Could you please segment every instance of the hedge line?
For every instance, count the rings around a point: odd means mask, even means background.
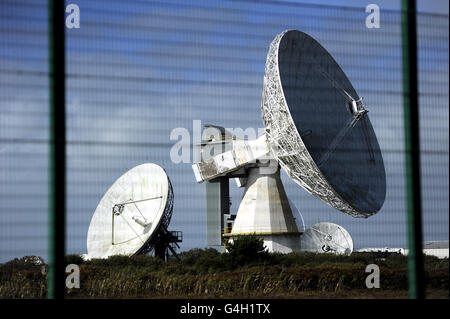
[[[247,267],[242,267],[228,271],[195,273],[191,271],[184,271],[175,267],[176,263],[162,264],[155,259],[133,259],[130,265],[100,263],[84,263],[80,265],[81,285],[80,289],[67,290],[67,297],[84,298],[122,298],[145,297],[165,297],[190,296],[257,295],[261,297],[269,297],[273,294],[292,294],[303,291],[343,291],[355,289],[366,289],[365,280],[368,275],[365,271],[365,266],[359,264],[351,265],[291,266],[287,267],[279,265],[263,265]],[[45,298],[46,286],[46,275],[41,271],[41,267],[35,267],[31,269],[11,269],[7,267],[0,267],[0,298]],[[381,289],[390,290],[407,290],[407,268],[394,269],[380,265],[380,279]],[[448,269],[441,268],[426,272],[426,281],[429,288],[448,289]]]

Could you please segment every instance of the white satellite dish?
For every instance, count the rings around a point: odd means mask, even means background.
[[[171,218],[173,207],[173,193],[170,181],[163,168],[155,164],[147,163],[135,167],[124,174],[109,188],[99,203],[95,211],[90,224],[87,237],[88,258],[106,258],[112,255],[133,255],[147,252],[152,249],[152,243],[163,234],[167,234],[167,228]]]
[[[323,222],[315,224],[308,228],[306,230],[301,236],[301,251],[304,251],[320,253],[330,253],[350,255],[353,251],[353,241],[349,233],[342,227],[336,224],[327,222]]]
[[[353,217],[367,218],[377,213],[384,203],[386,191],[385,169],[381,152],[364,104],[341,68],[329,53],[312,37],[300,31],[288,30],[277,35],[270,45],[266,61],[261,108],[265,134],[252,141],[222,139],[222,143],[231,145],[231,150],[221,152],[192,166],[197,182],[222,180],[226,178],[238,178],[238,187],[246,186],[231,232],[223,235],[230,237],[253,233],[262,236],[269,251],[286,252],[297,251],[301,231],[296,224],[279,175],[280,170],[270,172],[263,170],[264,160],[271,159],[279,165],[295,183],[334,208]],[[217,140],[209,143],[221,143]]]
[[[296,30],[290,30],[281,33],[275,37],[270,46],[265,69],[262,103],[262,116],[271,155],[275,157],[291,179],[307,191],[343,213],[360,218],[367,218],[377,213],[384,203],[386,191],[385,169],[379,145],[368,116],[368,111],[348,78],[329,52],[308,34]]]

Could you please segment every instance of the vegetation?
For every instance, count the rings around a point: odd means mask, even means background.
[[[269,259],[269,255],[266,250],[264,244],[263,240],[253,235],[247,235],[249,236],[240,237],[232,241],[228,241],[226,245],[226,249],[230,256],[231,263],[233,267],[237,267],[252,264],[256,264],[270,260]]]
[[[392,255],[382,259],[369,253],[354,253],[349,256],[307,253],[274,254],[266,252],[262,243],[257,237],[249,236],[240,238],[226,245],[227,253],[221,253],[214,249],[194,249],[179,254],[179,259],[171,258],[166,262],[151,256],[114,256],[107,259],[96,259],[85,261],[78,255],[70,255],[66,257],[66,264],[76,264],[80,266],[80,289],[67,289],[67,296],[77,298],[166,298],[189,297],[204,298],[219,297],[264,298],[285,297],[294,298],[305,297],[309,298],[334,297],[344,298],[349,297],[407,297],[407,257],[400,255]],[[24,257],[0,265],[0,298],[45,298],[46,286],[45,266],[40,258]],[[436,296],[448,298],[448,285],[449,269],[448,260],[425,255],[426,283]],[[365,267],[369,264],[377,264],[380,268],[381,277],[380,281],[381,289],[366,289],[365,284],[366,274]]]

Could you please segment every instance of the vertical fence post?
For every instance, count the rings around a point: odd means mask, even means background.
[[[420,151],[418,93],[417,43],[416,8],[416,4],[415,0],[402,0],[402,44],[403,66],[403,86],[405,149],[407,212],[408,246],[409,294],[410,298],[419,299],[423,299],[425,295],[425,291],[423,273],[424,269],[423,264],[422,236],[421,203],[421,188]]]
[[[49,76],[49,169],[48,238],[48,266],[47,289],[47,297],[53,299],[55,298],[60,299],[64,298],[65,285],[64,278],[65,234],[65,121],[65,20],[64,1],[60,0],[48,0],[47,4],[48,8],[48,54]]]

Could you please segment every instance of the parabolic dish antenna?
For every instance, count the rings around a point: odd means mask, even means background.
[[[308,228],[306,230],[301,236],[301,250],[304,251],[320,253],[324,253],[328,252],[338,254],[344,254],[348,255],[352,253],[353,249],[353,241],[349,233],[342,227],[336,224],[327,222],[323,222],[315,224]]]
[[[229,213],[228,192],[221,190],[229,187],[225,179],[236,178],[238,186],[246,186],[231,232],[221,235],[230,238],[250,233],[264,237],[265,244],[269,251],[287,252],[296,251],[302,230],[297,226],[279,175],[280,166],[291,179],[307,191],[338,210],[354,217],[367,218],[378,212],[384,203],[386,192],[386,181],[384,164],[380,149],[365,106],[341,68],[329,53],[315,39],[295,29],[278,34],[270,45],[266,61],[261,108],[266,133],[255,140],[244,140],[225,138],[224,129],[215,137],[201,143],[202,160],[192,166],[197,182],[220,183],[220,188],[207,184],[212,195],[207,197],[207,212],[212,224],[221,227],[224,223],[218,217]],[[221,153],[209,156],[209,145],[223,144]],[[343,233],[344,229],[334,224],[326,225],[334,225]],[[219,205],[211,202],[221,199]],[[341,238],[352,240],[348,235]],[[352,245],[344,248],[353,250]],[[231,146],[228,151],[224,146]],[[327,226],[331,231],[334,226]]]
[[[89,227],[87,239],[88,258],[106,258],[112,255],[132,255],[144,253],[149,249],[155,237],[162,231],[166,231],[171,218],[173,207],[173,193],[171,183],[163,168],[155,164],[148,163],[134,167],[119,178],[107,191],[96,208]]]
[[[303,32],[292,30],[277,35],[270,46],[265,69],[262,105],[262,116],[271,153],[294,181],[311,193],[335,208],[354,217],[368,217],[378,212],[384,202],[386,190],[385,171],[381,152],[373,129],[362,101],[340,67],[329,53],[315,40]]]

